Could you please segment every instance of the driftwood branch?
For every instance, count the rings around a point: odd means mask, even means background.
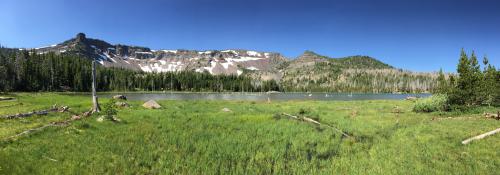
[[[52,124],[47,124],[49,125],[45,125],[40,127],[27,130],[17,134],[13,136],[8,137],[7,139],[12,139],[25,135],[39,131],[40,131],[48,127],[53,126],[55,125]]]
[[[339,129],[333,126],[325,124],[323,124],[313,119],[306,117],[300,117],[292,115],[285,113],[282,114],[284,115],[297,120],[301,120],[307,122],[313,123],[313,124],[326,126],[335,130],[343,135],[347,137],[351,137],[351,136]]]
[[[491,118],[495,119],[500,120],[500,111],[498,111],[497,114],[491,113],[484,113],[483,115],[487,118]]]
[[[491,135],[493,135],[500,132],[500,128],[498,128],[496,129],[488,132],[474,137],[467,139],[463,141],[462,140],[462,144],[464,144],[464,145],[469,143],[475,140],[479,140]]]
[[[70,119],[62,121],[56,122],[52,122],[50,123],[37,128],[33,128],[22,132],[12,136],[11,136],[6,139],[14,139],[20,137],[24,135],[28,135],[28,134],[36,132],[41,131],[46,128],[53,126],[65,126],[69,125],[72,121],[76,120],[80,120],[82,118],[79,116],[87,117],[91,115],[92,113],[92,109],[89,111],[85,112],[80,115],[75,115],[70,118]],[[67,108],[67,106],[65,110],[66,112]]]
[[[36,111],[34,111],[26,113],[20,113],[12,115],[3,116],[0,118],[9,119],[21,118],[28,117],[34,115],[46,115],[50,112],[57,111],[57,107],[56,109],[53,108],[51,109]]]
[[[0,97],[0,101],[14,100],[16,98],[10,97]]]
[[[292,118],[296,119],[300,119],[296,116],[295,116],[285,113],[282,114]]]
[[[32,116],[33,115],[46,115],[50,112],[54,112],[58,111],[59,112],[64,112],[68,111],[69,108],[67,106],[57,107],[55,104],[52,108],[44,110],[28,112],[29,113],[20,113],[12,115],[8,115],[0,117],[0,118],[7,119],[23,118]]]

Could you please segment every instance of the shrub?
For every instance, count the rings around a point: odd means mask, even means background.
[[[310,109],[308,109],[300,108],[298,114],[301,115],[309,114],[311,112]]]
[[[107,103],[106,103],[104,107],[104,111],[103,111],[107,119],[112,120],[114,120],[113,116],[117,114],[117,112],[115,104],[115,100],[113,99],[112,99]]]
[[[426,98],[418,99],[415,104],[413,108],[413,111],[418,112],[429,112],[440,111],[444,111],[448,109],[448,99],[447,95],[441,94],[437,94]]]

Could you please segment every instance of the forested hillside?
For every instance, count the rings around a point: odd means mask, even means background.
[[[81,58],[77,56],[56,54],[52,53],[42,54],[38,54],[34,51],[19,51],[12,49],[1,48],[0,51],[0,91],[90,91],[91,79],[91,61],[85,58]],[[213,75],[206,73],[199,73],[188,71],[160,73],[149,73],[119,68],[106,68],[98,65],[97,72],[98,90],[103,91],[166,91],[168,90],[181,91],[259,91],[280,90],[274,81],[254,81],[246,76],[226,75]]]
[[[341,58],[331,58],[313,53],[315,52],[307,51],[296,60],[291,61],[285,70],[281,83],[284,89],[288,91],[319,91],[342,92],[362,92],[385,93],[400,93],[431,92],[437,88],[437,73],[420,73],[400,70],[393,67],[368,56],[353,56]]]
[[[106,67],[99,65],[97,71],[98,91],[212,91],[216,92],[225,91],[243,92],[268,91],[274,90],[279,91],[324,92],[359,92],[382,93],[400,93],[433,92],[437,87],[437,73],[418,73],[400,70],[367,56],[356,56],[334,59],[307,51],[299,58],[291,61],[283,62],[278,71],[270,72],[255,70],[245,70],[241,75],[229,74],[214,75],[206,71],[202,72],[196,72],[191,70],[163,72],[147,72],[124,68]],[[89,91],[91,78],[91,60],[78,54],[58,54],[54,52],[40,53],[35,50],[23,50],[3,48],[0,51],[0,91]],[[271,77],[266,79],[265,76]]]

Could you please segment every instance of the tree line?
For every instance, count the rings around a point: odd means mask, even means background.
[[[492,105],[500,105],[500,70],[497,70],[494,66],[490,64],[486,55],[483,59],[483,66],[482,70],[474,50],[469,57],[462,48],[457,69],[457,75],[453,75],[448,78],[440,71],[438,79],[438,89],[437,93],[448,95],[448,103],[451,105],[473,107],[471,106]]]
[[[66,55],[50,53],[42,54],[37,54],[35,50],[29,51],[4,48],[0,48],[0,91],[4,92],[17,91],[24,91],[28,92],[41,91],[66,91],[85,92],[90,91],[92,78],[91,77],[91,60],[73,55]],[[257,81],[245,76],[227,75],[212,75],[208,73],[198,73],[190,71],[159,73],[148,73],[120,68],[107,68],[99,65],[97,68],[97,86],[99,91],[205,91],[220,92],[224,91],[243,92],[274,91],[281,90],[275,81]]]

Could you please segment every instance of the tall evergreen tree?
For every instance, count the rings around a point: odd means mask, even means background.
[[[500,82],[497,78],[497,72],[494,66],[490,65],[488,60],[486,56],[483,59],[484,70],[483,73],[484,74],[481,87],[481,94],[482,98],[487,105],[492,105],[496,100],[500,94],[496,90],[500,88],[500,86],[498,86]]]
[[[481,71],[479,63],[474,51],[473,50],[470,59],[470,67],[471,73],[469,82],[471,87],[470,91],[472,96],[471,99],[471,104],[476,105],[478,105],[482,103],[485,99],[484,100],[484,95],[482,94],[483,76],[483,72]]]
[[[7,72],[6,61],[2,54],[1,56],[0,54],[0,92],[4,92],[7,91],[8,82]]]
[[[449,89],[449,84],[441,68],[438,75],[438,80],[437,78],[438,83],[438,87],[436,92],[441,94],[445,94],[448,93]]]
[[[472,73],[470,60],[464,50],[463,48],[461,51],[458,67],[457,65],[457,70],[458,76],[456,81],[456,85],[452,90],[452,91],[449,96],[450,100],[453,104],[466,105],[471,105],[471,103],[470,99],[472,98],[473,94],[473,88],[470,82],[472,78]]]

